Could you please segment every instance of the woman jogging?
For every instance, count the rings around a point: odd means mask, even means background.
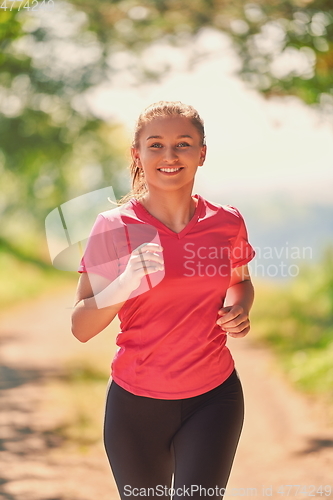
[[[107,455],[122,499],[137,497],[164,498],[223,498],[243,424],[244,408],[242,388],[231,354],[226,345],[227,337],[242,338],[250,331],[249,313],[253,300],[253,289],[247,266],[255,252],[248,242],[246,229],[242,216],[236,208],[215,204],[192,192],[196,172],[205,162],[206,148],[203,121],[193,107],[182,103],[161,101],[148,107],[139,117],[132,146],[132,191],[117,207],[99,214],[93,227],[79,270],[81,274],[72,319],[72,332],[80,341],[85,342],[99,333],[119,314],[120,332],[116,339],[118,350],[112,362],[112,378],[109,383],[105,410],[104,439]]]

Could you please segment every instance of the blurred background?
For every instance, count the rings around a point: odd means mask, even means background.
[[[111,185],[118,199],[130,189],[128,170],[132,134],[138,114],[148,105],[159,100],[179,100],[195,106],[205,121],[208,150],[206,164],[199,169],[194,190],[213,202],[237,206],[246,219],[250,241],[258,253],[250,266],[258,294],[252,316],[252,356],[272,356],[271,374],[278,371],[290,387],[326,415],[328,424],[333,426],[333,102],[333,8],[330,0],[255,1],[203,0],[184,2],[177,0],[74,0],[67,2],[52,0],[4,1],[0,7],[0,321],[0,400],[3,404],[0,454],[7,466],[0,481],[0,498],[20,500],[92,498],[97,490],[80,490],[78,484],[87,479],[84,473],[95,462],[97,475],[105,466],[100,445],[100,425],[107,378],[117,325],[111,325],[99,338],[84,346],[71,338],[69,320],[78,274],[55,269],[51,264],[45,234],[45,217],[56,207],[73,198]],[[76,479],[67,488],[60,490],[55,470]],[[317,451],[331,452],[333,435],[320,437]],[[111,496],[101,490],[98,498],[118,498],[115,488]],[[65,456],[70,460],[64,469],[58,469]],[[109,481],[103,473],[97,484]],[[38,475],[32,464],[39,458]],[[97,450],[90,463],[91,449]]]

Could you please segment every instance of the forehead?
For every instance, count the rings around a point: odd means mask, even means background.
[[[193,124],[189,118],[177,116],[175,117],[161,117],[155,118],[143,126],[140,136],[140,140],[146,141],[150,136],[158,136],[162,138],[178,138],[179,136],[186,135],[190,136],[194,139],[200,139],[200,135],[198,130]]]

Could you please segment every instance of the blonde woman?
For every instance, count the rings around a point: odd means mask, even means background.
[[[240,339],[250,331],[249,313],[253,300],[253,289],[247,265],[254,255],[254,250],[248,242],[244,220],[236,208],[210,202],[192,191],[197,168],[204,165],[207,150],[203,121],[193,107],[182,103],[161,101],[148,107],[139,117],[131,150],[132,191],[114,208],[98,215],[79,269],[80,277],[72,320],[72,332],[80,341],[85,342],[99,333],[118,315],[121,325],[117,340],[118,350],[113,360],[105,411],[104,439],[107,455],[122,499],[143,496],[155,498],[223,498],[243,425],[244,406],[242,388],[232,355],[226,345],[228,335]]]

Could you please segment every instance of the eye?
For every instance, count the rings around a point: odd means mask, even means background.
[[[158,148],[163,147],[161,143],[156,143],[158,142],[151,144],[150,147],[153,148]]]
[[[190,146],[189,143],[185,142],[182,142],[177,145],[181,147],[186,147]]]

